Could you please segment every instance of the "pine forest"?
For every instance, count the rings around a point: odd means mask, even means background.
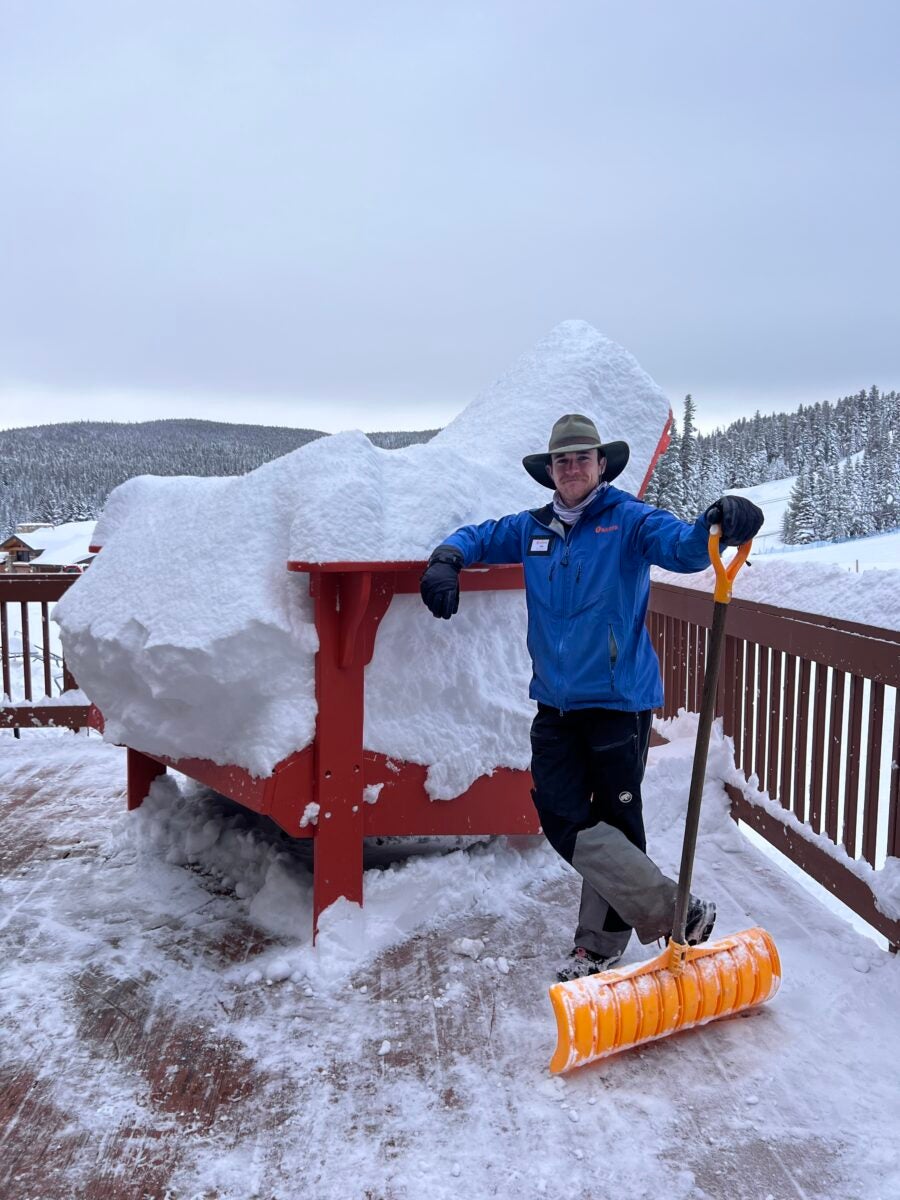
[[[0,431],[0,542],[21,522],[42,520],[53,524],[97,518],[113,488],[131,477],[144,474],[164,475],[223,476],[243,474],[324,435],[321,431],[184,419],[128,423],[81,421]],[[387,432],[368,435],[375,444],[388,449],[428,440],[436,430],[416,432]]]

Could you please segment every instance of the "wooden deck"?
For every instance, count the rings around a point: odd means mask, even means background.
[[[19,745],[0,799],[0,871],[7,901],[2,922],[3,986],[0,1079],[0,1195],[6,1200],[291,1200],[417,1200],[424,1197],[564,1195],[572,1200],[663,1194],[741,1200],[857,1196],[842,1158],[855,1133],[815,1125],[815,1101],[778,1061],[786,1022],[777,1007],[657,1044],[562,1080],[550,1080],[545,1069],[554,1038],[545,985],[567,939],[577,895],[575,878],[559,880],[524,895],[519,913],[452,921],[406,942],[360,971],[337,993],[293,982],[248,986],[235,973],[274,944],[247,920],[233,893],[189,867],[171,867],[171,890],[150,887],[125,825],[122,756],[93,740],[80,777],[59,740],[30,750]],[[485,937],[489,953],[510,959],[509,975],[448,953],[449,940],[460,935]],[[749,909],[760,883],[731,855],[725,909]],[[646,1127],[646,1162],[616,1156],[616,1130]],[[23,1002],[17,984],[20,967],[43,988]],[[108,909],[111,894],[122,895],[118,912]]]

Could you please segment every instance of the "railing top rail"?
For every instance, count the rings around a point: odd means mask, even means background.
[[[30,602],[52,601],[60,598],[71,585],[82,576],[60,572],[43,574],[32,573],[10,574],[0,574],[0,600],[11,602],[25,601]]]
[[[870,628],[856,624],[852,630],[836,627],[829,621],[806,620],[808,614],[796,614],[790,611],[748,601],[732,600],[730,604],[728,637],[744,640],[891,686],[900,687],[900,635],[895,631]],[[710,626],[712,607],[710,594],[693,589],[654,583],[649,606],[651,612],[706,627]]]

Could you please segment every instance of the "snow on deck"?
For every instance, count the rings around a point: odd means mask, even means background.
[[[722,741],[713,743],[694,889],[718,901],[720,934],[761,923],[774,935],[785,969],[781,992],[765,1009],[674,1036],[558,1079],[546,1071],[556,1036],[546,988],[569,941],[577,909],[578,879],[540,839],[496,840],[406,857],[411,846],[394,840],[370,848],[364,930],[334,909],[317,953],[309,946],[309,843],[291,843],[265,821],[183,781],[163,785],[137,814],[124,812],[124,754],[98,738],[34,732],[2,744],[5,784],[0,802],[0,871],[4,980],[0,995],[0,1195],[27,1198],[218,1200],[405,1200],[496,1197],[781,1199],[791,1197],[887,1200],[900,1194],[896,1076],[900,1052],[900,963],[837,918],[747,843],[729,820],[719,778],[728,763]],[[677,866],[692,747],[689,724],[674,725],[678,740],[651,752],[645,799],[651,852],[672,873]],[[632,941],[628,961],[651,954]]]
[[[675,1036],[556,1080],[546,1073],[555,1031],[546,989],[576,919],[578,880],[540,839],[495,840],[406,858],[408,841],[370,847],[364,941],[339,912],[314,953],[310,945],[310,845],[289,841],[263,820],[183,781],[163,785],[138,813],[125,814],[125,754],[100,739],[36,732],[2,740],[7,785],[0,801],[0,878],[5,979],[0,994],[0,1194],[21,1198],[265,1200],[404,1200],[559,1195],[569,1198],[830,1198],[886,1200],[900,1194],[895,1065],[900,1053],[900,963],[825,909],[746,842],[728,818],[719,778],[726,764],[724,745],[713,743],[694,889],[718,901],[720,934],[760,922],[775,936],[786,975],[780,993],[765,1009]],[[680,738],[650,754],[646,801],[650,848],[665,869],[676,871],[690,766],[690,725]],[[651,953],[631,941],[630,961]]]

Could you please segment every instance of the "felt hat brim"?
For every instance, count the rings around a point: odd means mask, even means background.
[[[602,478],[604,482],[610,482],[621,474],[628,462],[630,455],[629,445],[623,441],[613,441],[606,444],[587,446],[572,446],[567,448],[570,453],[581,449],[597,448],[601,456],[606,458],[607,465]],[[547,469],[551,461],[551,454],[546,452],[525,456],[522,461],[524,467],[531,477],[544,486],[555,490],[555,485],[548,473]]]

